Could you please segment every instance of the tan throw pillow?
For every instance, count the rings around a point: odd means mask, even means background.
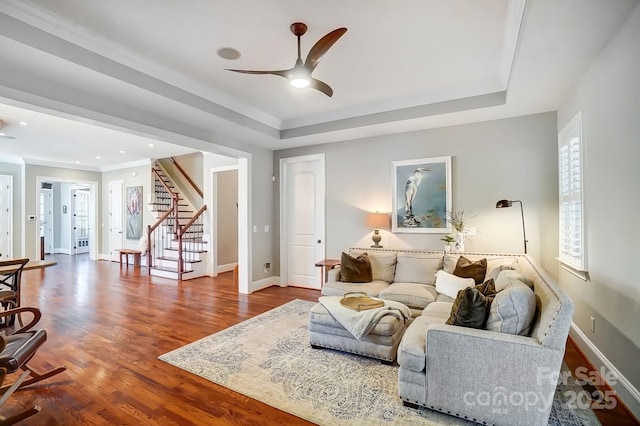
[[[396,260],[397,254],[394,252],[367,252],[363,250],[350,249],[349,253],[352,257],[356,257],[363,253],[367,253],[371,264],[372,272],[372,279],[385,281],[389,283],[393,282],[396,269]]]
[[[356,258],[355,258],[343,252],[341,258],[340,273],[341,277],[340,281],[344,282],[359,283],[372,282],[372,270],[370,261],[368,256],[365,252]]]
[[[455,268],[453,274],[459,277],[466,278],[473,278],[476,284],[480,284],[484,282],[485,277],[487,268],[487,260],[484,258],[474,262],[468,259],[461,255],[458,260]]]

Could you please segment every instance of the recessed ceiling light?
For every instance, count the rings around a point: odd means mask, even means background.
[[[118,151],[122,154],[123,154],[126,152],[123,150]]]
[[[28,123],[25,121],[20,121],[19,124],[23,126],[28,126]]]
[[[241,56],[239,51],[233,48],[229,47],[224,47],[217,50],[217,52],[218,56],[224,59],[229,60],[235,60],[239,58]]]
[[[100,156],[96,156],[96,159],[101,159],[101,157]]]
[[[74,163],[79,164],[80,164],[80,161],[77,161]]]
[[[150,147],[154,147],[154,144],[153,143],[149,143],[148,146]]]

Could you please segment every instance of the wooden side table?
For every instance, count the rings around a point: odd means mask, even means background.
[[[140,268],[141,264],[141,250],[125,249],[119,249],[119,254],[120,268],[123,264],[123,256],[125,259],[125,263],[128,268],[129,262],[129,255],[133,255],[134,260],[133,264],[134,268]]]
[[[321,288],[324,283],[328,281],[328,274],[329,270],[336,268],[335,267],[340,265],[340,260],[336,259],[325,259],[315,263],[315,267],[321,267],[323,272],[321,276]]]

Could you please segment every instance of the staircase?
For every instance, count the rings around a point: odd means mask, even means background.
[[[147,264],[149,275],[182,280],[206,276],[207,244],[204,233],[203,213],[206,209],[206,204],[197,211],[186,199],[160,163],[156,161],[152,168],[152,174],[154,178],[154,200],[149,205],[149,209],[157,220],[147,228]],[[197,187],[180,166],[172,158],[171,161],[198,193],[202,197],[202,191]]]

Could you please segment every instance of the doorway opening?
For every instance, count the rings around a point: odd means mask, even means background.
[[[37,176],[36,183],[39,193],[39,213],[36,217],[36,227],[39,231],[37,238],[36,246],[42,258],[54,254],[63,254],[72,255],[88,253],[91,260],[98,260],[97,235],[97,182],[83,181]]]

